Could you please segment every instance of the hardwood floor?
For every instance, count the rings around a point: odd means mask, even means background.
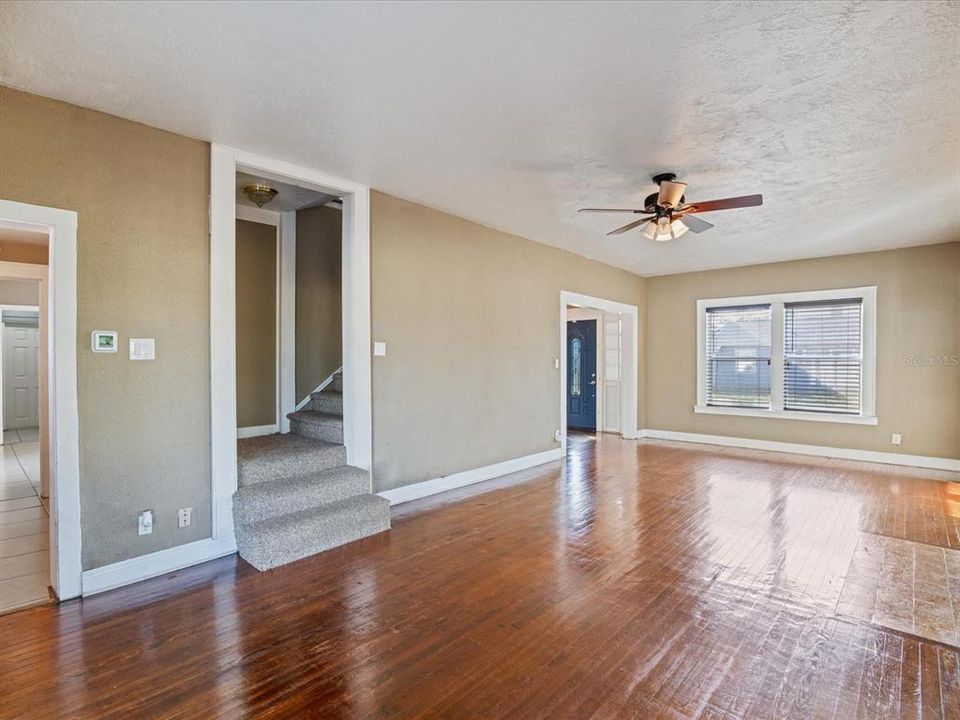
[[[629,442],[606,436],[575,441],[566,461],[394,509],[394,530],[262,575],[233,557],[100,596],[0,617],[0,717],[7,718],[644,718],[960,718],[960,651],[955,644],[923,638],[921,632],[956,632],[960,600],[960,485],[854,464],[665,444]],[[882,626],[887,616],[914,629],[914,633]]]

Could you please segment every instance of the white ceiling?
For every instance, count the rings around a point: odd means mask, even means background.
[[[960,240],[960,2],[829,3],[602,3],[33,3],[0,3],[0,82],[185,134],[299,163],[645,275]],[[650,174],[673,170],[690,184],[689,200],[762,192],[764,207],[711,214],[716,229],[663,244],[646,241],[636,232],[610,239],[603,234],[630,218],[576,215],[577,207],[636,205],[651,190]]]

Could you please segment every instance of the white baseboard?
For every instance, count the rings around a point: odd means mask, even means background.
[[[925,456],[791,443],[745,438],[731,437],[652,429],[638,430],[638,438],[648,438],[734,447],[833,458],[960,472],[960,459]]]
[[[231,554],[236,551],[236,545],[208,538],[82,572],[82,595],[87,596],[113,589],[172,572],[194,565]]]
[[[561,459],[563,455],[560,448],[553,449],[438,478],[380,492],[379,495],[388,499],[391,505],[396,505],[491,479]]]
[[[279,427],[275,424],[270,425],[253,426],[237,428],[237,438],[241,439],[267,435],[279,433]]]
[[[309,403],[313,394],[321,391],[327,387],[328,385],[332,383],[336,375],[342,372],[343,366],[339,367],[324,380],[302,400],[295,406],[295,411],[299,411]]]

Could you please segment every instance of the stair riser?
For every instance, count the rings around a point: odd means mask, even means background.
[[[249,527],[240,525],[236,529],[239,553],[246,561],[261,571],[280,566],[390,529],[389,507],[378,507],[375,511],[365,512],[358,516],[339,518],[337,522],[327,524],[322,533],[317,533],[308,523],[303,527],[293,527],[269,533],[250,532]]]
[[[279,488],[269,494],[259,493],[245,494],[242,488],[234,496],[234,516],[236,525],[254,522],[276,516],[323,506],[332,503],[369,492],[369,479],[361,477],[351,477],[338,480],[329,480],[321,484],[293,492],[282,492]]]
[[[241,486],[254,484],[266,481],[298,477],[347,464],[345,447],[328,449],[323,452],[302,454],[295,457],[289,457],[280,462],[272,458],[259,458],[238,463],[238,481]]]
[[[343,444],[343,431],[341,427],[331,426],[321,424],[307,423],[300,422],[296,420],[291,420],[290,424],[291,432],[301,436],[339,444]]]
[[[342,395],[336,395],[324,393],[317,393],[312,397],[310,409],[316,412],[327,413],[343,417],[343,404]]]

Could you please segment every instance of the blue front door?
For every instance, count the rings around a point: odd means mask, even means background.
[[[596,342],[597,324],[596,320],[568,321],[567,338],[567,423],[568,427],[596,430],[596,392],[597,388],[596,361]]]

